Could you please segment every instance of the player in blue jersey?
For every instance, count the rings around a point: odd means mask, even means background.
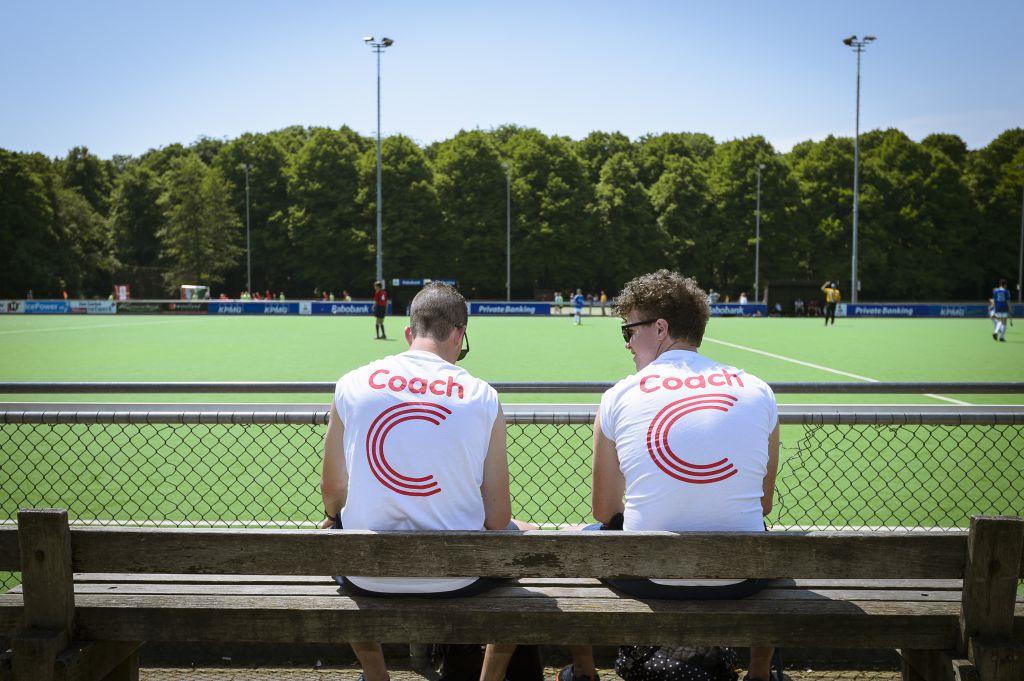
[[[994,340],[1005,342],[1006,327],[1010,316],[1010,295],[1009,291],[1006,287],[1007,283],[1005,279],[1001,279],[997,288],[993,289],[992,296],[989,300],[989,312],[994,325],[994,330],[992,336]]]
[[[581,319],[582,311],[585,301],[585,299],[582,293],[581,289],[577,288],[575,293],[572,299],[572,303],[574,308],[574,314],[573,319],[574,325],[581,325]]]

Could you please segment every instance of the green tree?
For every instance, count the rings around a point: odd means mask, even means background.
[[[70,150],[67,156],[59,164],[62,183],[64,187],[77,189],[97,213],[106,216],[111,188],[111,172],[106,163],[90,152],[87,147],[81,146]]]
[[[786,224],[781,218],[774,218],[766,209],[770,206],[785,206],[788,198],[787,175],[784,165],[768,142],[760,135],[722,143],[716,147],[708,163],[708,185],[711,211],[704,237],[698,243],[694,253],[694,262],[703,286],[724,290],[732,295],[752,287],[754,276],[755,231],[757,192],[757,168],[760,163],[766,166],[762,174],[762,245],[769,243],[768,234],[774,243],[791,245],[787,235],[772,227]],[[762,281],[775,275],[769,265],[769,253],[762,247]]]
[[[587,180],[584,166],[571,147],[563,138],[549,137],[534,129],[523,129],[510,136],[503,147],[504,156],[508,157],[512,169],[513,223],[512,245],[513,251],[513,282],[525,282],[527,290],[577,287],[592,288],[597,286],[594,264],[605,258],[603,251],[615,245],[599,242],[595,218],[590,208],[594,201],[594,187]]]
[[[995,282],[1001,277],[1014,282],[1017,269],[1017,251],[1015,247],[1019,237],[1021,206],[1021,186],[1019,170],[1015,166],[1024,163],[1021,152],[1024,147],[1024,128],[1014,128],[1004,131],[985,147],[970,153],[966,166],[965,180],[978,213],[978,223],[974,238],[966,257],[979,265],[979,274],[972,283],[973,297],[986,299]]]
[[[461,131],[452,138],[434,145],[435,184],[442,221],[438,242],[448,254],[446,258],[447,274],[462,283],[468,290],[475,287],[477,295],[494,298],[504,293],[506,268],[506,179],[502,158],[492,136],[480,131]],[[513,274],[513,284],[525,290],[518,268]],[[518,244],[512,243],[518,266]]]
[[[413,141],[403,135],[394,135],[382,140],[382,262],[385,274],[389,277],[435,277],[450,276],[448,261],[449,246],[442,234],[442,222],[432,170],[425,154]],[[374,226],[374,258],[375,260],[376,188],[376,152],[372,147],[363,154],[360,165],[362,177],[360,203],[364,208],[364,224]]]
[[[296,270],[295,255],[288,231],[289,210],[291,203],[288,193],[289,176],[289,158],[271,135],[246,133],[225,145],[216,156],[213,164],[230,183],[230,203],[239,222],[245,226],[246,206],[245,175],[244,164],[249,164],[250,192],[250,235],[253,287],[257,290],[285,291],[294,296],[301,292],[293,278]],[[245,258],[238,260],[238,266],[226,274],[226,285],[231,291],[244,289],[246,279]]]
[[[701,268],[695,257],[698,244],[702,240],[710,215],[709,195],[706,164],[683,156],[674,156],[668,160],[660,177],[649,190],[650,201],[658,224],[669,240],[668,248],[672,266],[680,272],[696,274]]]
[[[115,273],[115,283],[130,283],[133,295],[139,297],[160,297],[163,293],[163,272],[159,260],[161,245],[157,235],[164,222],[164,213],[159,201],[163,190],[158,176],[146,165],[138,161],[125,166],[117,181],[112,195],[109,221],[112,234],[114,254],[120,265]]]
[[[56,291],[59,285],[60,268],[54,256],[59,253],[60,243],[54,220],[54,208],[46,178],[36,168],[41,167],[49,169],[49,161],[40,155],[32,161],[29,156],[0,149],[0,252],[4,253],[5,266],[0,269],[0,297],[21,298],[29,288],[40,294]]]
[[[668,160],[673,157],[686,157],[696,162],[709,160],[715,149],[714,138],[702,133],[664,133],[657,135],[650,135],[643,137],[637,142],[636,159],[640,180],[645,187],[651,187],[660,177]]]
[[[595,186],[599,183],[602,169],[607,161],[614,155],[620,153],[631,155],[634,147],[628,137],[620,132],[609,133],[601,131],[593,131],[573,145],[574,150],[584,164],[588,179]]]
[[[180,285],[185,283],[214,284],[223,282],[225,273],[237,264],[243,251],[238,245],[242,226],[230,203],[230,186],[217,168],[207,168],[197,156],[191,155],[177,161],[168,175],[165,194],[160,198],[165,210],[166,222],[157,235],[161,238],[162,252],[167,268],[164,279],[168,293],[175,293]]]
[[[113,254],[113,239],[107,222],[76,189],[62,188],[58,190],[56,218],[59,224],[64,263],[63,274],[68,292],[78,298],[110,291],[112,283],[110,275],[116,270],[117,262]]]
[[[357,200],[360,186],[358,167],[360,152],[359,146],[350,133],[323,128],[317,130],[302,147],[296,156],[290,182],[289,232],[297,254],[295,273],[303,294],[310,296],[315,288],[340,291],[344,289],[368,288],[373,272],[372,267],[369,234]]]
[[[596,250],[604,255],[598,283],[598,288],[617,289],[621,284],[639,274],[670,265],[669,255],[672,245],[667,233],[657,222],[647,193],[639,181],[637,168],[624,151],[612,155],[604,164],[596,190],[596,204],[600,227],[600,248]]]

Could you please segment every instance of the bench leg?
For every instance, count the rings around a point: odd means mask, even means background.
[[[139,681],[139,654],[137,648],[109,672],[101,681]]]
[[[12,669],[14,681],[52,681],[55,676],[55,663],[58,655],[68,644],[67,637],[64,631],[35,630],[26,630],[12,639]]]
[[[981,679],[975,666],[967,660],[957,658],[954,651],[913,650],[901,650],[901,669],[903,681],[980,681]]]

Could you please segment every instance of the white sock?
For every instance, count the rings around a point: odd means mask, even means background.
[[[997,333],[999,338],[1002,339],[1005,337],[1006,327],[1006,322],[1000,321],[997,326]]]

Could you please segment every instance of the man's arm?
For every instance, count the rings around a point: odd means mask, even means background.
[[[506,440],[506,424],[504,415],[499,405],[498,412],[493,424],[487,453],[485,458],[481,491],[485,513],[484,527],[489,530],[506,530],[511,522],[511,509]]]
[[[773,500],[780,453],[780,429],[778,423],[769,436],[768,449],[769,454],[766,474],[763,483],[762,510],[764,516],[767,516],[771,511],[773,507]]]
[[[594,424],[593,458],[592,512],[595,519],[605,524],[616,514],[624,511],[623,497],[625,488],[625,481],[621,471],[614,442],[605,436],[600,425],[600,417],[598,414]]]
[[[321,480],[321,489],[325,513],[336,517],[345,504],[347,499],[348,477],[344,454],[344,425],[337,411],[336,406],[332,401],[328,425],[324,442],[324,456]],[[322,528],[332,527],[333,521],[326,518],[321,525]]]

